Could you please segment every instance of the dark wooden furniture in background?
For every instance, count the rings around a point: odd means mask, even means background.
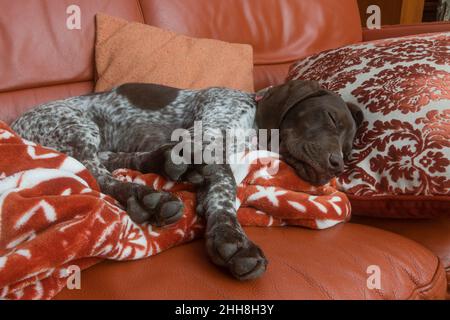
[[[437,9],[439,0],[426,0],[425,3],[422,22],[431,22],[436,21],[437,15]]]
[[[365,27],[368,16],[366,12],[368,6],[373,5],[378,5],[381,10],[381,25],[404,24],[413,24],[422,22],[422,18],[424,10],[425,0],[358,0],[362,24]]]

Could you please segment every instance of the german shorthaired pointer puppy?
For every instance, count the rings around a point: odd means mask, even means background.
[[[183,214],[182,202],[167,192],[157,192],[146,186],[118,181],[110,173],[117,168],[129,168],[144,172],[159,172],[174,180],[184,179],[198,184],[198,212],[207,220],[206,245],[209,256],[215,264],[228,268],[233,275],[240,280],[253,279],[263,274],[267,266],[267,261],[261,249],[248,239],[235,216],[236,184],[229,165],[219,163],[190,165],[173,163],[171,153],[174,144],[170,137],[174,129],[183,128],[193,131],[194,121],[202,121],[203,131],[211,129],[222,131],[237,128],[252,128],[256,125],[261,129],[279,129],[280,153],[283,159],[293,166],[302,178],[314,184],[323,184],[343,171],[343,160],[349,155],[356,130],[362,120],[362,113],[354,106],[346,103],[337,95],[321,88],[316,82],[297,80],[253,94],[225,88],[210,88],[202,90],[183,90],[159,85],[130,83],[122,85],[110,91],[65,99],[40,105],[23,115],[13,123],[12,128],[24,138],[67,154],[81,161],[96,178],[103,192],[117,199],[126,209],[132,220],[138,223],[147,222],[159,226],[175,223]],[[202,149],[214,142],[203,142]]]

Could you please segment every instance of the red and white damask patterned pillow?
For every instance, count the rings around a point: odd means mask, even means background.
[[[390,217],[428,217],[450,215],[450,32],[380,40],[352,45],[324,52],[301,60],[291,66],[288,79],[318,80],[324,87],[339,93],[345,101],[358,105],[364,112],[365,120],[356,137],[352,156],[343,175],[339,179],[340,188],[350,196],[354,214]]]

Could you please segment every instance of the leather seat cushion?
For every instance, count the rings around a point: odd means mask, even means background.
[[[263,277],[252,282],[238,282],[209,262],[201,240],[169,250],[151,258],[130,262],[117,262],[107,261],[82,272],[81,290],[64,290],[55,298],[60,299],[317,299],[395,299],[444,298],[446,289],[445,273],[437,257],[428,250],[412,241],[389,232],[362,225],[349,223],[324,231],[316,231],[298,228],[285,227],[277,228],[246,228],[248,235],[264,249],[269,261],[268,271]],[[380,266],[381,276],[381,289],[368,289],[367,284],[367,268],[371,265]]]
[[[446,217],[437,219],[420,219],[416,220],[394,219],[384,219],[364,217],[358,217],[354,216],[352,220],[354,222],[368,225],[393,232],[413,240],[424,246],[438,256],[446,271],[447,276],[448,290],[447,295],[450,300],[450,217]]]

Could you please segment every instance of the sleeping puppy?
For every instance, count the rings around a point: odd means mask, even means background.
[[[320,87],[316,81],[296,81],[289,82],[282,86],[267,89],[259,94],[263,97],[258,104],[256,116],[256,122],[259,128],[270,129],[278,128],[280,132],[280,154],[285,161],[295,169],[297,173],[302,179],[315,185],[322,185],[342,173],[344,165],[351,153],[353,140],[357,129],[363,121],[363,114],[357,106],[345,102],[336,94]]]
[[[143,173],[156,172],[161,173],[173,180],[187,180],[197,184],[197,212],[206,219],[206,248],[210,258],[216,264],[226,268],[239,280],[254,279],[263,274],[267,266],[267,261],[261,249],[248,239],[237,219],[235,204],[237,186],[229,164],[216,162],[190,165],[173,161],[172,132],[180,128],[195,132],[195,122],[201,121],[204,132],[210,130],[221,132],[234,129],[253,129],[255,125],[261,129],[280,129],[280,151],[283,158],[292,165],[303,179],[314,184],[322,184],[342,172],[344,160],[350,152],[356,129],[362,121],[362,113],[355,106],[346,103],[337,95],[321,88],[316,82],[296,80],[255,94],[224,88],[210,88],[199,90],[185,90],[154,84],[132,83],[122,85],[109,91],[55,101],[38,106],[24,114],[12,124],[12,128],[24,138],[67,154],[81,161],[97,180],[102,192],[115,198],[121,203],[134,222],[164,226],[175,222],[183,216],[183,203],[171,193],[154,190],[147,186],[115,180],[111,172],[119,168],[129,168]],[[203,141],[201,150],[211,147],[212,141]]]

